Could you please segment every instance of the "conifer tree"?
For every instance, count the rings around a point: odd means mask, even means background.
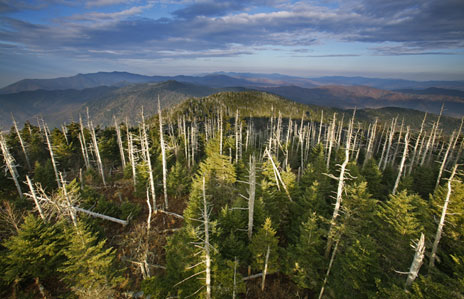
[[[60,224],[47,224],[41,219],[33,215],[29,215],[25,219],[17,235],[11,237],[2,244],[8,250],[3,258],[5,266],[3,277],[7,282],[19,282],[29,279],[33,279],[42,296],[46,295],[43,287],[41,281],[55,275],[55,271],[60,267],[64,260],[63,249],[66,243],[62,233],[62,228]]]
[[[67,260],[58,271],[63,272],[63,280],[68,284],[75,294],[81,298],[107,298],[113,294],[115,286],[121,281],[121,277],[119,273],[115,268],[115,251],[111,248],[105,248],[106,240],[99,240],[96,234],[92,232],[84,223],[78,222],[77,227],[68,229],[67,235],[69,246],[63,250]]]
[[[264,291],[266,275],[273,273],[279,270],[279,266],[278,262],[279,258],[278,249],[278,239],[276,236],[276,231],[272,227],[272,223],[270,218],[267,218],[263,225],[253,237],[250,245],[250,249],[252,256],[252,268],[255,270],[262,271],[262,282],[261,287]]]

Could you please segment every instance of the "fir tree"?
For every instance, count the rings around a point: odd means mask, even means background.
[[[114,289],[121,280],[119,272],[115,267],[115,251],[111,248],[104,248],[106,240],[98,240],[97,236],[82,222],[78,222],[77,227],[68,229],[67,234],[69,245],[64,251],[67,260],[59,270],[63,275],[63,279],[73,291],[77,295],[81,298],[108,298],[114,293]]]

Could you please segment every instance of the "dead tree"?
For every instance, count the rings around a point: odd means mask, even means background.
[[[422,265],[424,256],[425,248],[425,237],[423,233],[421,233],[421,235],[420,239],[417,244],[416,247],[415,255],[409,270],[407,280],[406,279],[405,289],[411,285],[418,275],[420,269]]]
[[[456,173],[458,166],[458,164],[456,164],[453,169],[450,177],[448,180],[447,193],[443,206],[440,220],[435,237],[433,245],[429,263],[429,270],[434,267],[434,263],[436,258],[436,254],[441,237],[443,230],[444,225],[448,206],[452,190],[452,181]]]
[[[354,119],[356,110],[355,110],[351,121],[349,125],[347,134],[346,138],[345,153],[345,158],[343,162],[340,166],[340,173],[338,178],[332,175],[328,176],[338,181],[338,186],[337,190],[335,207],[331,221],[329,232],[328,240],[325,254],[328,258],[332,247],[333,239],[333,234],[336,224],[336,220],[339,215],[342,199],[343,192],[345,183],[345,176],[346,168],[348,164],[350,155],[351,141],[351,135],[352,135]]]
[[[281,185],[282,184],[283,187],[289,200],[292,201],[289,191],[281,176],[280,172],[275,163],[269,150],[267,149],[265,149],[265,154],[267,154],[269,159],[271,162],[276,178],[276,183],[279,189],[279,181]]]
[[[327,283],[331,270],[333,263],[335,259],[336,254],[338,250],[338,246],[340,241],[340,235],[336,240],[334,248],[331,256],[326,274],[322,285],[318,299],[321,299],[323,295],[325,290],[325,286]]]
[[[95,129],[92,122],[90,121],[89,120],[90,126],[90,130],[93,146],[97,164],[98,169],[100,173],[104,187],[106,184],[103,166],[100,154],[97,140],[96,136]]]
[[[450,151],[451,147],[452,147],[455,134],[455,132],[453,132],[450,138],[450,141],[444,156],[440,167],[439,172],[436,183],[435,188],[437,188],[440,182],[442,174],[444,170]]]
[[[255,158],[252,154],[252,156],[250,156],[249,167],[249,185],[248,212],[248,235],[250,241],[252,237],[253,228],[254,214],[254,207],[256,188],[256,169]]]
[[[122,141],[120,128],[115,117],[113,116],[115,128],[117,136],[117,140],[121,158],[121,161],[123,169],[126,167],[126,161],[125,157],[123,144]]]
[[[376,118],[374,123],[371,127],[370,132],[369,130],[368,143],[365,158],[363,164],[366,165],[367,161],[372,158],[373,154],[373,147],[376,135],[377,121],[378,119]]]
[[[329,169],[330,165],[331,154],[334,140],[335,139],[334,132],[335,134],[336,118],[336,113],[334,113],[332,123],[333,124],[329,126],[328,139],[328,144],[327,163],[326,168]]]
[[[268,245],[265,258],[265,262],[263,272],[262,279],[261,290],[264,291],[265,285],[265,281],[267,273],[268,268],[268,264],[270,252],[270,246]]]
[[[209,231],[209,222],[208,209],[207,205],[206,196],[205,177],[203,177],[202,193],[203,197],[203,210],[204,232],[204,246],[205,262],[206,270],[205,274],[206,294],[206,298],[209,299],[211,298],[211,261],[210,254]]]
[[[160,107],[160,103],[159,96],[158,97],[158,106],[159,126],[160,142],[162,158],[162,166],[163,184],[163,188],[165,205],[165,209],[168,210],[168,205],[167,186],[167,172],[166,151],[166,147],[164,139],[163,127],[162,112]]]
[[[141,116],[142,122],[142,126],[141,131],[142,137],[142,152],[144,152],[145,162],[147,163],[148,169],[150,188],[153,204],[153,208],[155,211],[157,210],[156,199],[154,180],[150,154],[149,149],[149,145],[144,116],[143,111],[143,107],[142,109]]]
[[[55,173],[55,177],[57,184],[58,187],[61,187],[61,185],[58,173],[57,166],[54,155],[51,143],[49,137],[49,132],[48,128],[44,122],[43,126],[44,132],[50,155],[53,168]]]
[[[30,162],[25,146],[19,130],[15,119],[14,118],[12,114],[12,118],[15,130],[19,140],[23,153],[24,154],[28,169],[30,170],[32,169],[31,166]]]
[[[40,205],[35,191],[29,176],[26,175],[26,179],[31,193],[30,192],[32,199],[33,199],[40,216],[44,222],[45,221],[46,221],[43,211]]]
[[[409,127],[408,125],[404,139],[404,144],[405,142],[404,149],[400,165],[398,171],[398,175],[395,182],[392,192],[393,195],[396,194],[397,189],[400,181],[405,164],[407,155],[408,154],[409,138]]]
[[[408,174],[410,174],[415,164],[415,160],[417,152],[418,147],[420,142],[424,127],[427,115],[427,111],[424,116],[424,118],[421,124],[421,127],[418,135],[416,140],[412,156],[410,165],[408,170]]]
[[[132,134],[128,131],[128,147],[129,161],[131,165],[133,181],[133,185],[135,189],[136,186],[136,165],[135,146],[133,140]]]
[[[23,195],[19,182],[19,176],[16,167],[14,158],[10,153],[7,146],[6,140],[5,140],[3,135],[0,130],[0,145],[4,159],[6,165],[14,182],[17,189],[19,195],[21,199],[23,199]]]
[[[386,152],[384,157],[382,170],[386,170],[385,169],[388,163],[390,151],[394,136],[396,128],[397,117],[392,120],[392,125],[388,139],[388,143],[386,147]]]

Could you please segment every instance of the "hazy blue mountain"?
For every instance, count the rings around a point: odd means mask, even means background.
[[[79,74],[74,76],[51,79],[28,79],[22,80],[0,89],[0,94],[14,93],[41,89],[48,90],[77,89],[82,89],[103,86],[123,86],[136,83],[163,82],[169,80],[175,80],[180,82],[204,85],[210,87],[274,87],[291,85],[308,88],[326,85],[361,86],[367,86],[376,88],[392,90],[397,89],[424,89],[432,87],[441,88],[464,90],[464,81],[416,81],[397,79],[384,79],[374,78],[337,76],[309,78],[284,75],[275,73],[269,74],[221,72],[196,76],[187,76],[183,75],[173,76],[148,76],[135,74],[124,72],[97,72],[99,73]]]
[[[101,87],[78,90],[39,90],[0,95],[0,128],[7,128],[11,126],[11,113],[20,124],[28,120],[35,123],[38,116],[42,117],[52,127],[58,126],[63,123],[78,119],[79,114],[85,114],[87,106],[96,125],[111,125],[113,114],[121,119],[126,117],[131,121],[136,121],[143,105],[146,115],[150,115],[156,113],[157,99],[159,95],[162,107],[172,106],[187,98],[206,96],[224,90],[242,90],[242,88],[215,88],[174,81],[165,81],[167,82],[136,84],[120,87]]]
[[[464,89],[464,81],[417,81],[398,79],[386,79],[376,78],[356,77],[334,76],[327,76],[325,77],[311,78],[311,80],[320,84],[321,85],[357,85],[373,87],[383,89],[387,89],[391,90],[398,89],[422,89],[432,87]]]
[[[431,88],[421,89],[399,89],[394,91],[405,93],[413,94],[434,95],[442,95],[459,97],[464,98],[464,91],[460,90],[452,89],[439,88],[433,87],[429,87]]]
[[[0,89],[0,94],[10,94],[24,91],[43,90],[58,90],[75,89],[79,90],[101,86],[124,86],[136,83],[163,82],[163,81],[174,80],[181,82],[204,85],[210,87],[262,86],[264,84],[256,83],[243,79],[238,79],[223,75],[215,74],[203,76],[147,76],[123,72],[97,72],[99,73],[80,74],[70,77],[64,77],[52,79],[25,79],[12,84]]]
[[[439,113],[442,103],[446,104],[444,114],[457,117],[464,115],[464,98],[442,95],[414,94],[409,94],[361,86],[326,86],[315,88],[303,88],[295,86],[283,86],[279,87],[273,87],[261,88],[259,89],[276,94],[301,103],[330,107],[335,107],[343,109],[360,108],[369,108],[398,107],[435,113]]]

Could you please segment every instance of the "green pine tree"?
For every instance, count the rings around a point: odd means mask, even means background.
[[[111,248],[104,248],[106,240],[98,240],[98,238],[83,222],[78,222],[78,226],[74,228],[68,228],[67,235],[70,244],[64,251],[67,260],[59,270],[63,275],[63,279],[80,298],[108,298],[114,293],[114,289],[121,280],[120,272],[115,268],[115,251]]]

